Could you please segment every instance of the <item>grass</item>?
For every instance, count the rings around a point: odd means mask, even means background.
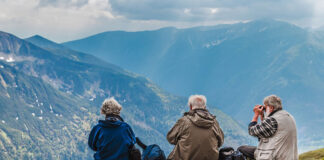
[[[324,148],[320,149],[312,151],[311,151],[304,153],[299,156],[299,160],[324,160]]]

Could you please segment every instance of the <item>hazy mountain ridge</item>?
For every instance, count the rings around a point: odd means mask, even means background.
[[[54,159],[68,159],[73,157],[82,159],[86,157],[91,158],[90,153],[86,146],[86,142],[84,137],[91,124],[95,117],[87,112],[88,104],[82,99],[68,95],[54,89],[49,85],[37,78],[25,74],[18,71],[9,65],[0,62],[3,67],[0,71],[2,81],[0,98],[1,108],[0,139],[1,159]],[[82,104],[82,107],[76,105],[74,104]]]
[[[116,70],[123,70],[123,72],[127,72],[126,71],[119,67],[112,64],[106,62],[98,58],[91,55],[80,52],[75,51],[68,48],[64,46],[49,40],[45,38],[38,35],[37,35],[30,37],[25,39],[25,40],[42,48],[49,51],[54,54],[67,58],[74,61],[85,63],[87,63],[98,66],[112,68]]]
[[[63,44],[73,49],[93,54],[121,67],[146,76],[166,90],[179,95],[188,95],[188,93],[201,93],[207,95],[209,102],[217,106],[246,126],[252,116],[251,108],[256,104],[262,103],[262,99],[269,94],[277,94],[282,98],[284,107],[295,117],[298,127],[300,147],[303,151],[318,148],[323,145],[324,138],[322,133],[324,129],[320,124],[324,123],[322,118],[323,113],[324,75],[324,52],[323,43],[324,36],[319,32],[311,32],[289,23],[267,19],[242,23],[184,29],[167,28],[153,31],[133,32],[106,32],[82,39],[64,43]]]
[[[165,138],[165,134],[186,109],[186,99],[168,94],[146,79],[105,62],[97,64],[95,57],[61,47],[54,43],[48,43],[40,37],[36,37],[41,41],[30,43],[4,32],[0,32],[0,79],[1,83],[0,106],[1,114],[0,131],[0,148],[4,153],[1,158],[34,159],[91,159],[93,153],[87,146],[87,138],[90,128],[98,122],[99,108],[104,98],[114,96],[123,106],[122,116],[133,127],[135,134],[143,139],[147,143],[159,143],[168,154],[171,148]],[[240,143],[248,143],[249,139],[244,129],[228,116],[215,108],[210,107],[211,112],[216,114],[226,134],[226,143],[237,147]],[[82,59],[79,54],[88,58]]]
[[[217,113],[216,115],[220,116],[219,122],[220,120],[227,129],[224,131],[228,134],[227,138],[232,140],[229,142],[236,141],[238,145],[240,139],[233,139],[231,138],[236,137],[240,135],[240,134],[247,135],[241,131],[236,130],[236,128],[240,128],[240,126],[236,124],[233,124],[237,122],[235,122],[229,117],[213,107],[210,107],[213,113]],[[147,87],[151,88],[161,99],[162,102],[166,104],[173,103],[175,103],[172,105],[177,105],[182,103],[186,105],[186,98],[175,97],[165,92],[153,84],[153,83],[149,81],[145,83]],[[186,111],[186,107],[181,107],[181,109],[176,109],[176,112],[168,114],[172,114],[167,116],[163,119],[167,119],[167,123],[170,125],[173,125],[174,121],[181,115],[180,112],[182,112]],[[34,37],[26,39],[26,40],[31,42],[38,46],[45,48],[41,43],[39,43],[30,40]],[[168,128],[164,128],[158,125],[156,127],[163,131],[170,129]],[[46,48],[50,49],[57,48],[56,45],[58,44],[55,44],[55,46],[46,45],[48,46]],[[65,53],[64,50],[56,50],[58,54],[59,53]],[[159,114],[159,110],[155,111],[154,112],[154,113]],[[141,117],[146,119],[148,117]],[[135,75],[131,75],[136,77],[138,76]],[[169,110],[171,109],[167,108],[165,109]],[[170,119],[174,120],[170,122]],[[77,53],[80,54],[85,54],[83,53]],[[164,108],[166,107],[165,105]]]

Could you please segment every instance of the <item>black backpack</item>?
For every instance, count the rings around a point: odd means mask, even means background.
[[[140,150],[135,147],[135,145],[131,145],[133,146],[130,146],[129,151],[129,159],[132,160],[141,160],[141,154]]]
[[[219,160],[246,160],[242,153],[238,151],[236,151],[231,147],[224,147],[220,149],[219,154]]]
[[[138,137],[136,137],[136,141],[139,146],[143,149],[142,156],[142,160],[166,160],[166,158],[163,150],[156,144],[151,145],[147,146],[143,143],[142,143]]]

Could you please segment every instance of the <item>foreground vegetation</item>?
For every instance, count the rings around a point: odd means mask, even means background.
[[[324,148],[323,148],[321,149],[320,149],[312,151],[307,152],[300,155],[299,158],[301,160],[324,160]]]

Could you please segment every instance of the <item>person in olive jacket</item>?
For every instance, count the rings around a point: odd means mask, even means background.
[[[120,112],[123,107],[113,98],[109,98],[104,101],[101,108],[101,114],[105,114],[105,120],[99,120],[99,123],[95,126],[93,128],[90,133],[88,143],[89,147],[96,152],[94,155],[94,159],[99,160],[129,160],[129,149],[136,143],[136,139],[134,134],[130,126],[126,123],[124,121],[120,116]]]
[[[168,159],[175,160],[218,160],[219,156],[218,148],[224,143],[224,135],[215,116],[210,113],[206,108],[206,97],[202,95],[193,95],[189,97],[188,104],[191,111],[184,113],[184,116],[179,119],[173,127],[167,134],[167,139],[169,143],[175,145],[173,150],[168,157]]]

